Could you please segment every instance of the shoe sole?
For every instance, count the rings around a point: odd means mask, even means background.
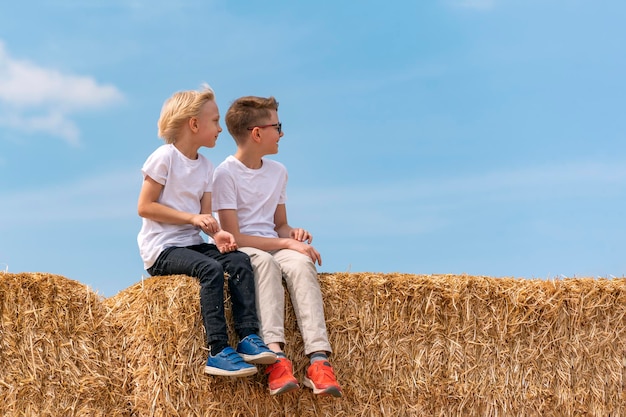
[[[314,394],[319,395],[329,395],[338,398],[342,396],[341,390],[337,387],[333,386],[325,389],[318,389],[312,381],[305,376],[303,383],[307,387],[312,389]]]
[[[218,368],[207,366],[205,366],[204,371],[207,374],[217,376],[225,376],[240,377],[249,376],[253,375],[257,373],[257,368],[255,367],[245,368],[234,371],[230,371]]]
[[[279,388],[274,390],[270,389],[270,395],[279,395],[287,393],[299,389],[299,385],[297,383],[289,382]]]
[[[277,359],[277,355],[271,352],[266,352],[260,353],[256,355],[249,355],[242,353],[238,352],[240,356],[244,359],[244,361],[248,363],[259,364],[265,364],[267,365],[275,363]]]

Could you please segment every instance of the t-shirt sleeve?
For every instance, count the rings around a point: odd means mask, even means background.
[[[142,173],[144,177],[148,176],[161,185],[165,185],[167,179],[169,168],[169,162],[165,153],[159,148],[148,157],[142,168]]]

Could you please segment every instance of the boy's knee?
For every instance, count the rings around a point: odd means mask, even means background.
[[[286,261],[281,263],[281,269],[287,274],[298,274],[305,273],[317,276],[317,270],[315,264],[311,258],[301,253],[297,253],[292,256]]]
[[[248,263],[250,262],[250,258],[246,253],[238,251],[234,251],[229,253],[230,261],[238,264],[243,263]]]
[[[273,265],[278,267],[278,263],[276,260],[271,254],[265,251],[257,251],[250,256],[250,260],[254,267],[267,266]]]
[[[224,270],[221,264],[213,259],[209,258],[200,263],[194,268],[193,275],[199,278],[201,281],[207,279],[220,279],[221,276],[222,280],[224,275]]]
[[[246,248],[244,249],[249,256],[251,264],[257,279],[264,279],[271,277],[281,277],[281,269],[280,264],[271,253],[255,248]]]
[[[307,255],[303,254],[299,252],[295,252],[297,253],[292,254],[288,262],[293,264],[299,267],[310,267],[315,265],[312,259]]]

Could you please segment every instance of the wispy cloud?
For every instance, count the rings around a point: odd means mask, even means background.
[[[65,74],[53,69],[44,68],[28,61],[13,58],[7,51],[2,41],[0,41],[0,107],[3,113],[0,117],[0,125],[18,131],[30,133],[44,133],[61,138],[71,145],[80,144],[80,130],[71,117],[74,113],[102,108],[123,101],[123,95],[115,86],[99,84],[93,77]]]

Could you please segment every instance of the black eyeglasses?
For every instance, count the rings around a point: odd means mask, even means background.
[[[255,128],[259,128],[274,127],[276,128],[278,133],[281,134],[282,132],[282,124],[280,121],[279,123],[263,125],[258,126],[248,127],[247,130],[252,130]]]

